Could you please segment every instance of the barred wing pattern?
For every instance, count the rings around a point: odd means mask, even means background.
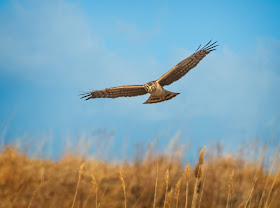
[[[131,97],[136,96],[143,95],[147,93],[144,87],[144,85],[132,85],[130,86],[121,86],[117,87],[109,88],[102,90],[95,91],[83,94],[82,93],[83,97],[81,97],[81,99],[84,98],[87,100],[95,98],[108,98],[127,97]]]
[[[160,85],[162,86],[169,85],[174,82],[178,80],[183,77],[186,73],[196,66],[207,54],[214,50],[217,45],[214,45],[218,42],[211,43],[211,39],[204,47],[199,50],[200,46],[198,48],[194,54],[182,61],[166,73],[160,78],[157,80]]]

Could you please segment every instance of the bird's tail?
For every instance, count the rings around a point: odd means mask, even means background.
[[[169,100],[175,97],[179,94],[181,93],[175,93],[165,90],[163,91],[165,92],[161,95],[163,96],[159,96],[151,95],[146,102],[142,103],[145,104],[151,104],[161,102],[168,100]]]

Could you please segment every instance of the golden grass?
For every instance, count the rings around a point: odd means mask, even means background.
[[[82,176],[85,163],[83,162],[80,166],[80,167],[79,173],[78,180],[75,193],[73,201],[71,208],[73,208],[76,200],[77,195],[80,182]]]
[[[204,160],[204,154],[206,150],[206,147],[204,147],[201,151],[199,156],[199,160],[194,170],[194,174],[196,178],[194,188],[192,203],[191,207],[194,208],[196,208],[197,199],[200,192],[201,186],[201,179],[202,171],[202,167]]]
[[[186,185],[186,195],[185,204],[185,208],[187,208],[188,200],[188,193],[189,181],[191,172],[190,167],[190,163],[188,163],[185,168],[184,172]]]
[[[176,208],[178,208],[179,201],[180,189],[181,184],[181,180],[180,178],[176,185],[175,194],[176,204]]]
[[[165,176],[165,186],[166,184],[165,191],[164,205],[163,208],[167,207],[166,206],[166,203],[168,191],[169,179],[169,171],[167,168]]]
[[[98,206],[98,185],[95,177],[93,176],[95,175],[91,175],[93,187],[94,187],[95,195],[96,206],[95,207],[97,208]]]
[[[231,206],[231,199],[234,193],[233,184],[234,170],[233,170],[229,178],[228,185],[228,192],[227,203],[226,208],[230,208]]]
[[[200,208],[203,195],[205,184],[205,183],[207,176],[207,166],[206,168],[205,175],[203,180],[202,189],[200,196],[198,207],[199,208]]]
[[[275,185],[275,183],[279,175],[280,168],[278,167],[274,178],[273,182],[269,191],[268,196],[266,200],[265,206],[263,207],[267,208],[265,207],[271,207],[269,205],[271,201],[270,197],[273,189]],[[279,201],[279,198],[278,199]]]
[[[217,208],[232,207],[266,207],[275,208],[280,207],[279,196],[280,192],[279,159],[277,154],[272,161],[267,155],[266,160],[261,156],[262,166],[259,161],[250,161],[237,155],[225,156],[220,157],[205,153],[205,147],[201,150],[197,164],[194,169],[189,164],[184,164],[182,159],[164,155],[155,156],[151,155],[141,161],[117,164],[90,159],[86,159],[68,154],[57,162],[39,159],[33,159],[26,157],[24,153],[19,153],[16,149],[7,147],[0,155],[0,208],[23,208],[72,207],[76,208],[109,207],[116,208],[129,207],[142,208],[146,207],[183,208],[197,207],[206,208],[213,207]]]
[[[123,190],[124,196],[124,208],[126,208],[126,189],[125,182],[123,176],[121,172],[119,172],[120,174],[120,179],[122,184],[121,185]]]
[[[158,159],[156,162],[156,175],[155,188],[154,193],[153,208],[157,207],[156,206],[156,202],[157,194],[158,178]]]

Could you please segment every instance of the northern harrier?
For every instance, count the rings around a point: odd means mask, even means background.
[[[171,69],[161,77],[158,80],[149,82],[143,85],[138,85],[122,86],[104,89],[105,90],[99,90],[83,94],[82,98],[86,98],[86,100],[97,98],[109,98],[126,97],[130,97],[142,95],[149,93],[151,94],[147,101],[143,104],[149,104],[156,103],[171,99],[181,93],[175,93],[165,90],[162,86],[169,85],[178,80],[182,77],[189,71],[193,68],[209,53],[215,49],[217,41],[212,44],[210,40],[204,47],[200,49],[201,44],[194,54],[185,59]]]

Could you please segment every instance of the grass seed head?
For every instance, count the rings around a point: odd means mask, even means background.
[[[79,178],[81,178],[84,171],[85,162],[84,164],[84,162],[80,165],[79,174]]]
[[[94,187],[95,192],[97,192],[98,188],[98,185],[96,179],[94,175],[91,175],[93,187]]]
[[[168,190],[169,176],[169,171],[167,168],[165,176],[166,192]]]
[[[125,187],[126,189],[125,182],[123,176],[121,172],[119,172],[120,174],[120,179],[122,183],[122,187],[124,194],[126,191]]]
[[[196,178],[200,178],[201,177],[201,173],[202,173],[201,167],[204,161],[204,155],[206,148],[207,147],[203,147],[203,148],[200,153],[199,158],[199,160],[196,166],[194,171],[195,175]]]
[[[234,193],[233,187],[233,184],[234,170],[233,170],[231,175],[230,176],[228,183],[229,192],[232,197]]]
[[[185,168],[184,170],[185,180],[187,182],[189,180],[191,172],[190,167],[190,163],[188,163]]]
[[[179,198],[180,190],[181,180],[180,178],[176,185],[175,194],[175,198],[178,199]]]

